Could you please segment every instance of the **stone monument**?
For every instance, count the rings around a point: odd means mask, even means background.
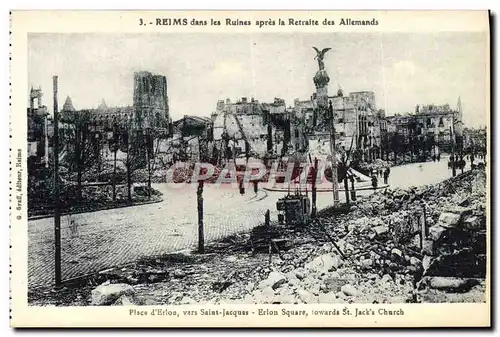
[[[313,79],[316,87],[316,97],[317,107],[316,111],[317,115],[315,119],[317,121],[314,127],[320,130],[324,128],[330,131],[330,139],[332,178],[333,202],[334,207],[339,207],[339,199],[338,178],[337,174],[338,170],[337,163],[337,157],[335,141],[334,118],[334,114],[333,109],[329,109],[328,94],[328,84],[330,79],[325,69],[323,60],[325,55],[331,48],[325,48],[320,51],[317,47],[313,47],[317,54],[315,58],[318,60],[318,65],[319,69],[316,73]]]
[[[316,73],[313,79],[316,89],[316,98],[318,114],[317,119],[317,125],[324,125],[328,120],[327,116],[328,110],[328,84],[330,79],[326,70],[325,69],[323,60],[325,55],[331,48],[325,48],[321,51],[315,47],[313,47],[317,54],[315,58],[318,62],[319,69]]]

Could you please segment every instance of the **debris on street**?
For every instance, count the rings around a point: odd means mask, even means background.
[[[200,304],[267,303],[405,303],[442,301],[444,297],[449,302],[484,302],[486,270],[486,183],[484,171],[475,170],[435,185],[406,189],[386,189],[355,201],[348,212],[341,212],[331,209],[321,210],[315,220],[302,227],[280,226],[275,219],[246,233],[241,233],[206,245],[205,254],[190,252],[167,255],[141,261],[131,265],[104,271],[75,286],[68,284],[66,289],[58,292],[37,290],[30,293],[32,303],[60,305]]]

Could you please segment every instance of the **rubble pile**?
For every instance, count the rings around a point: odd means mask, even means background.
[[[471,180],[471,195],[442,209],[436,222],[428,230],[429,234],[425,241],[423,251],[423,277],[419,285],[419,290],[436,289],[448,292],[467,292],[473,287],[483,282],[486,276],[487,227],[486,210],[486,198],[485,189],[486,179],[484,171],[478,170]]]
[[[401,303],[419,301],[430,301],[438,297],[428,297],[432,292],[461,293],[475,291],[484,285],[485,270],[486,230],[484,172],[479,171],[456,180],[432,186],[418,188],[386,190],[364,198],[353,206],[350,212],[344,214],[323,212],[319,220],[320,225],[312,225],[300,231],[282,230],[279,234],[291,242],[290,247],[278,254],[274,252],[270,263],[266,248],[259,254],[243,251],[226,256],[215,257],[210,263],[190,267],[188,272],[178,267],[171,271],[169,281],[151,284],[144,288],[142,283],[135,287],[140,295],[152,298],[155,303],[176,304],[199,303],[221,304],[254,303]],[[231,245],[243,247],[256,235],[256,230],[231,241]],[[278,238],[275,227],[271,226],[266,236]],[[151,297],[151,286],[158,287],[159,297]],[[480,292],[469,301],[482,301]],[[229,252],[227,245],[231,240],[227,240],[223,250]],[[420,236],[424,223],[427,230]],[[464,301],[457,297],[454,301]]]
[[[414,274],[414,278],[418,285],[418,290],[424,293],[435,290],[450,292],[466,292],[478,284],[484,285],[486,270],[486,178],[484,170],[476,170],[469,174],[437,185],[405,190],[389,190],[369,196],[359,204],[355,212],[361,217],[351,223],[357,238],[367,237],[373,241],[379,240],[385,243],[387,252],[396,253],[407,262],[406,271]],[[363,266],[381,265],[381,258],[374,254],[370,257],[360,261]],[[396,266],[389,263],[389,268],[393,270]],[[386,260],[384,259],[382,267],[386,267]]]
[[[101,285],[86,295],[87,302],[79,305],[164,304],[301,303],[367,303],[444,302],[484,302],[486,260],[486,180],[484,171],[476,170],[437,185],[405,190],[390,189],[362,198],[345,213],[322,211],[316,221],[302,228],[277,228],[275,222],[266,229],[261,226],[247,233],[242,233],[208,245],[205,254],[186,254],[175,260],[162,258],[109,272],[106,277],[95,283]],[[266,238],[270,240],[286,239],[286,249],[267,251]]]

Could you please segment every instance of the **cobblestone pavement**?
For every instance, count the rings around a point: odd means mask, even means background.
[[[153,186],[162,192],[164,200],[159,203],[72,215],[75,225],[70,229],[68,217],[62,217],[62,272],[64,280],[134,261],[138,259],[196,247],[198,234],[197,227],[196,188],[188,187],[173,189],[164,183]],[[284,194],[277,192],[267,192],[260,189],[256,195],[250,188],[242,197],[237,189],[228,186],[223,188],[205,184],[204,195],[204,218],[205,240],[210,241],[253,228],[263,222],[265,210],[270,209],[272,219],[276,219],[276,201]],[[29,287],[53,284],[54,277],[53,218],[46,218],[28,222],[28,281]],[[446,160],[438,163],[413,164],[392,168],[389,183],[393,186],[405,187],[435,183],[451,176],[446,166]],[[317,202],[318,210],[332,204],[332,192],[318,193]],[[364,190],[363,194],[372,193]],[[341,201],[344,196],[340,192]]]

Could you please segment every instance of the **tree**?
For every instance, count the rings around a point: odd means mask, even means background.
[[[132,174],[137,170],[145,167],[147,162],[146,157],[146,153],[144,145],[144,138],[141,130],[134,129],[130,122],[120,129],[120,140],[121,138],[120,147],[121,151],[125,153],[125,157],[122,161],[126,169],[127,185],[127,192],[128,200],[132,202],[132,185],[133,183]]]
[[[86,110],[75,111],[61,118],[61,142],[63,149],[60,156],[61,160],[60,166],[66,168],[71,180],[73,174],[76,174],[77,198],[81,200],[82,192],[82,177],[97,167],[101,161],[101,150],[103,146],[103,138],[101,134],[97,129],[97,125],[92,119],[91,111]]]
[[[113,125],[113,133],[112,137],[109,141],[109,148],[110,150],[113,154],[113,171],[112,184],[113,202],[116,202],[116,169],[117,153],[119,148],[120,142],[118,130],[118,126],[115,122]]]
[[[144,144],[146,148],[146,156],[148,176],[148,198],[152,197],[151,196],[151,185],[152,177],[154,173],[158,166],[158,155],[162,139],[166,139],[166,135],[163,131],[159,130],[151,129],[147,129],[143,139]]]
[[[352,137],[350,146],[349,150],[341,152],[341,155],[339,165],[339,173],[342,175],[344,183],[345,195],[346,199],[346,203],[348,206],[350,202],[349,197],[348,176],[348,170],[350,169],[353,162],[351,157],[352,155],[352,149],[354,141],[354,137]]]

